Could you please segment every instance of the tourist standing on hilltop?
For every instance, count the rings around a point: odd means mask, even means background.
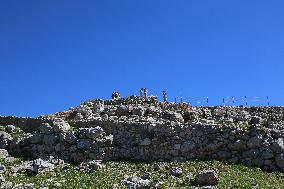
[[[147,95],[148,91],[145,87],[143,91],[144,93],[144,97],[148,98],[147,97]]]
[[[140,90],[140,97],[143,97],[143,93],[144,89],[142,87]]]
[[[164,89],[163,94],[163,98],[164,102],[167,102],[167,93]]]

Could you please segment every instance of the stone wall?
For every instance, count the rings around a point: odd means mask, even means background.
[[[283,133],[271,130],[264,130],[257,127],[241,128],[237,127],[199,124],[182,124],[178,125],[151,123],[135,123],[94,121],[88,123],[77,123],[85,126],[72,131],[69,129],[58,129],[58,125],[69,125],[66,123],[56,123],[52,126],[45,124],[40,127],[39,131],[31,135],[16,145],[10,145],[10,151],[18,150],[22,154],[34,158],[40,157],[45,158],[51,155],[71,162],[78,163],[95,159],[109,160],[125,158],[129,159],[149,161],[158,160],[172,160],[183,161],[189,159],[215,159],[232,163],[241,163],[251,166],[257,166],[269,170],[284,170],[284,152]]]
[[[54,156],[71,162],[78,163],[95,159],[110,160],[123,158],[148,161],[159,160],[173,160],[182,161],[190,159],[215,159],[226,162],[235,163],[242,163],[249,166],[257,166],[267,170],[275,170],[284,171],[284,152],[283,107],[191,107],[185,104],[179,104],[163,103],[131,98],[121,102],[112,102],[94,101],[83,104],[68,111],[42,117],[38,119],[39,123],[35,120],[32,132],[21,139],[14,139],[9,142],[8,148],[10,152],[32,158]]]
[[[242,164],[261,167],[267,170],[284,170],[284,145],[283,141],[284,133],[279,130],[263,128],[256,124],[252,125],[244,125],[242,129],[238,126],[229,126],[209,124],[174,124],[170,123],[166,124],[152,123],[140,123],[112,122],[101,122],[97,121],[89,125],[80,123],[83,126],[99,125],[106,130],[108,134],[113,134],[113,145],[109,156],[113,159],[120,158],[126,158],[149,161],[154,160],[175,160],[180,161],[188,159],[215,159],[233,163],[244,163]]]
[[[21,128],[23,130],[27,132],[32,132],[37,130],[39,125],[43,122],[45,122],[45,121],[40,119],[27,117],[23,117],[9,116],[0,116],[0,126],[14,125]]]

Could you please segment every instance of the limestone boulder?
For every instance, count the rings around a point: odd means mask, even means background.
[[[67,135],[66,133],[65,140],[66,142],[70,144],[75,144],[77,139],[76,135],[73,133],[68,133]]]
[[[101,127],[97,126],[98,127],[90,128],[86,128],[86,137],[92,139],[94,139],[102,137],[106,134],[105,133],[103,129]]]
[[[69,123],[68,123],[64,121],[57,121],[53,123],[53,128],[55,133],[68,132],[66,131],[70,130],[71,127],[70,127]]]
[[[276,153],[283,153],[284,151],[284,142],[283,138],[278,138],[278,139],[272,142],[272,150]]]
[[[0,149],[6,149],[12,140],[12,136],[9,134],[3,131],[0,131]]]
[[[80,105],[79,108],[78,106],[76,110],[78,114],[79,112],[83,117],[84,118],[88,119],[92,117],[93,113],[91,108],[88,106],[84,105]]]
[[[195,182],[197,185],[204,186],[214,186],[218,184],[219,180],[217,173],[213,170],[206,170],[199,172],[195,177]]]
[[[104,111],[104,106],[103,102],[97,102],[93,104],[93,112],[97,114],[99,114]]]
[[[242,151],[246,149],[246,142],[244,140],[238,139],[231,145],[231,147],[232,149],[238,151]]]
[[[265,120],[258,116],[252,116],[250,119],[249,123],[252,124],[262,124],[264,121]]]
[[[233,119],[237,121],[250,121],[251,120],[251,116],[249,112],[247,111],[241,111],[241,112],[234,114]]]
[[[244,151],[242,154],[243,158],[247,158],[252,159],[258,157],[259,153],[259,150],[257,149],[249,149],[251,150]]]
[[[177,167],[173,167],[171,170],[170,174],[174,176],[181,176],[183,172],[182,168]]]
[[[131,188],[136,189],[150,189],[151,187],[151,181],[147,179],[145,179],[145,180],[137,176],[126,176],[122,181],[127,187],[133,189]]]
[[[76,121],[84,119],[84,116],[81,114],[83,113],[77,112],[74,118],[74,120],[78,120]]]
[[[251,148],[260,147],[262,143],[262,139],[263,139],[262,135],[257,135],[253,137],[248,140],[247,145],[250,149]]]
[[[4,165],[0,164],[0,174],[1,174],[5,173],[6,169],[6,167]]]
[[[12,167],[11,171],[16,174],[17,173],[21,173],[29,175],[35,175],[39,173],[49,172],[55,169],[54,165],[50,163],[39,158],[40,159],[38,159],[31,161],[26,161],[19,165]]]
[[[266,150],[262,151],[261,157],[266,160],[269,159],[273,158],[274,156],[274,154],[272,150],[270,149],[264,149]]]
[[[159,116],[160,112],[158,108],[152,105],[150,106],[147,108],[146,107],[146,112],[144,112],[148,115],[157,116]]]
[[[279,168],[284,169],[284,154],[278,154],[275,158],[275,160],[276,164]]]
[[[187,141],[186,141],[182,144],[180,148],[182,153],[185,154],[186,154],[192,151],[196,148],[196,146],[195,142],[194,142],[190,140],[189,140]]]
[[[91,171],[95,171],[103,169],[105,166],[106,165],[102,164],[102,161],[98,160],[91,160],[93,161],[85,162],[81,163],[78,168],[79,168],[80,171],[84,171],[88,172]]]
[[[133,115],[144,116],[145,112],[145,108],[142,106],[136,106],[138,107],[134,107],[132,111]]]
[[[167,119],[171,121],[180,122],[184,122],[184,118],[183,118],[182,114],[172,111],[165,110],[167,111],[162,112],[162,117],[163,119]]]
[[[18,129],[18,128],[13,125],[7,125],[5,128],[5,132],[10,133],[12,133]]]
[[[12,188],[12,186],[10,187],[9,185],[8,187],[6,182],[5,184],[5,180],[6,180],[3,175],[0,175],[0,182],[1,188]]]
[[[92,148],[93,144],[93,140],[89,139],[79,139],[77,142],[77,148],[80,150],[90,150]]]
[[[116,114],[118,116],[129,116],[130,115],[130,111],[129,107],[124,105],[121,105],[117,107]]]
[[[9,154],[7,150],[5,149],[0,149],[0,157],[1,159],[5,159],[10,156],[9,155]]]

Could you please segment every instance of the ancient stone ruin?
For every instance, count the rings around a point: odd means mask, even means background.
[[[193,107],[188,104],[164,103],[158,101],[156,97],[140,97],[132,96],[115,100],[92,100],[66,111],[35,118],[0,117],[0,125],[14,125],[15,128],[8,127],[7,131],[0,133],[0,148],[5,149],[11,154],[33,160],[40,158],[45,159],[51,156],[71,163],[78,164],[95,160],[108,160],[125,159],[149,161],[158,160],[171,160],[182,161],[192,159],[213,159],[233,163],[240,163],[250,166],[256,166],[266,170],[273,170],[284,171],[284,107],[255,107],[235,106]],[[13,138],[9,132],[17,127],[23,130],[24,134]]]

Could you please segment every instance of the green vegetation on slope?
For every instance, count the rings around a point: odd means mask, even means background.
[[[89,173],[79,172],[74,166],[66,170],[56,171],[44,174],[33,176],[26,176],[22,175],[14,176],[6,176],[6,181],[10,181],[14,183],[35,183],[34,188],[46,186],[50,188],[101,188],[99,189],[108,188],[127,188],[121,181],[126,175],[134,175],[141,176],[146,172],[151,172],[151,180],[155,183],[161,182],[161,188],[192,188],[196,187],[189,183],[188,175],[192,174],[194,175],[199,171],[206,169],[212,169],[216,171],[220,177],[220,181],[217,188],[226,188],[230,187],[235,188],[252,188],[252,186],[258,185],[258,188],[284,188],[284,173],[272,172],[273,173],[264,172],[258,168],[246,167],[242,165],[232,165],[223,163],[216,161],[197,161],[175,162],[160,162],[144,163],[124,161],[111,161],[105,163],[106,167],[105,169]],[[171,167],[179,167],[183,169],[183,175],[179,177],[171,176],[170,171]],[[158,171],[156,168],[158,164],[163,164],[162,168]]]

